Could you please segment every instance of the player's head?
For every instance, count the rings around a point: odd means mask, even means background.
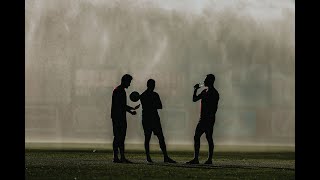
[[[148,89],[153,91],[155,87],[155,81],[156,80],[150,79],[147,81],[147,85]]]
[[[131,75],[127,74],[126,74],[122,76],[121,81],[121,85],[122,85],[126,88],[128,88],[130,86],[132,79],[133,79]]]
[[[212,74],[208,74],[206,77],[205,82],[204,80],[204,84],[207,88],[209,86],[213,86],[213,85],[215,81],[215,76]]]

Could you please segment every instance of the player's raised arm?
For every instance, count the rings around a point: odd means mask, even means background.
[[[196,102],[201,99],[201,94],[197,95],[196,96],[197,91],[200,87],[199,84],[196,84],[194,87],[193,100],[193,102]]]

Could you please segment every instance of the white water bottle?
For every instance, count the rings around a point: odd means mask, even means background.
[[[200,82],[199,85],[199,87],[203,87],[204,86],[204,82]]]

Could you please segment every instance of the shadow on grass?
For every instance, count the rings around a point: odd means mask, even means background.
[[[132,162],[131,164],[141,165],[160,166],[174,167],[189,168],[209,169],[216,169],[231,168],[235,168],[240,169],[238,168],[245,169],[258,169],[262,168],[275,169],[290,170],[295,171],[295,168],[279,167],[261,166],[257,166],[239,165],[217,165],[211,164],[213,165],[203,164],[191,164],[193,165],[182,163],[165,163],[155,162],[151,163],[145,162]]]

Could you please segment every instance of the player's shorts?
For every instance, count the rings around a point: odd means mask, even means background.
[[[163,133],[160,121],[142,121],[143,129],[144,129],[144,133],[145,135],[150,134],[153,132],[155,136],[156,135],[163,135]]]
[[[126,122],[118,123],[114,123],[114,120],[113,123],[113,135],[119,137],[125,137],[126,135],[127,128],[127,124]]]
[[[200,135],[203,133],[207,134],[212,136],[213,132],[213,128],[215,123],[215,119],[213,118],[214,119],[209,118],[211,119],[200,119],[195,131],[195,134]]]

